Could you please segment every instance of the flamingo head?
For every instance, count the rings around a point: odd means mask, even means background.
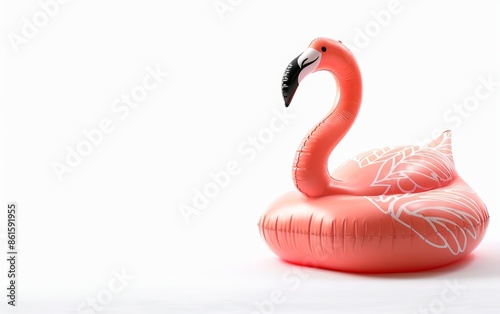
[[[313,40],[307,49],[297,57],[291,61],[285,70],[282,79],[282,92],[286,107],[288,107],[301,81],[308,75],[316,71],[323,70],[327,70],[335,74],[335,72],[343,69],[350,64],[352,57],[351,52],[339,41],[326,38],[318,38]]]

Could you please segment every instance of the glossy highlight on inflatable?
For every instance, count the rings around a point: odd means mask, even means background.
[[[300,83],[307,75],[317,71],[329,71],[334,76],[339,94],[332,109],[310,132],[303,140],[296,154],[292,170],[292,177],[298,191],[290,192],[277,199],[262,216],[258,224],[262,237],[273,251],[284,260],[296,264],[343,271],[373,273],[419,271],[446,265],[462,258],[474,250],[483,238],[487,228],[489,216],[486,206],[476,194],[457,173],[453,160],[450,131],[446,132],[426,146],[404,146],[379,148],[360,154],[342,165],[330,175],[328,171],[328,159],[332,151],[352,126],[360,108],[362,95],[361,74],[353,54],[339,41],[319,37],[301,54],[290,63],[283,74],[282,89],[285,105],[289,106]]]

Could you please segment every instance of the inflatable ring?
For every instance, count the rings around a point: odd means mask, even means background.
[[[285,70],[282,80],[282,89],[285,105],[289,105],[300,82],[310,73],[325,70],[333,74],[340,94],[333,109],[307,135],[297,151],[293,166],[293,180],[298,191],[288,193],[277,199],[262,216],[258,224],[261,235],[273,251],[283,260],[296,264],[343,271],[372,273],[418,271],[441,266],[457,261],[473,251],[484,237],[489,219],[487,208],[478,196],[456,172],[451,147],[451,133],[447,131],[426,146],[409,146],[387,147],[365,152],[346,162],[330,175],[328,171],[328,157],[353,124],[360,107],[362,90],[361,75],[354,55],[339,41],[319,37],[311,43],[309,48],[292,61]]]

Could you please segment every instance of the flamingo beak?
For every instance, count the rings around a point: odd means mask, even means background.
[[[291,102],[300,82],[309,74],[316,70],[321,60],[321,53],[313,48],[309,48],[297,57],[291,61],[285,70],[282,79],[282,92],[284,101],[287,108]]]

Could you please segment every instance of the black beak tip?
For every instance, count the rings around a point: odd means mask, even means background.
[[[283,95],[283,99],[284,101],[285,107],[289,107],[290,103],[291,104],[293,98],[293,94],[295,93],[290,94],[290,92],[288,91]]]

